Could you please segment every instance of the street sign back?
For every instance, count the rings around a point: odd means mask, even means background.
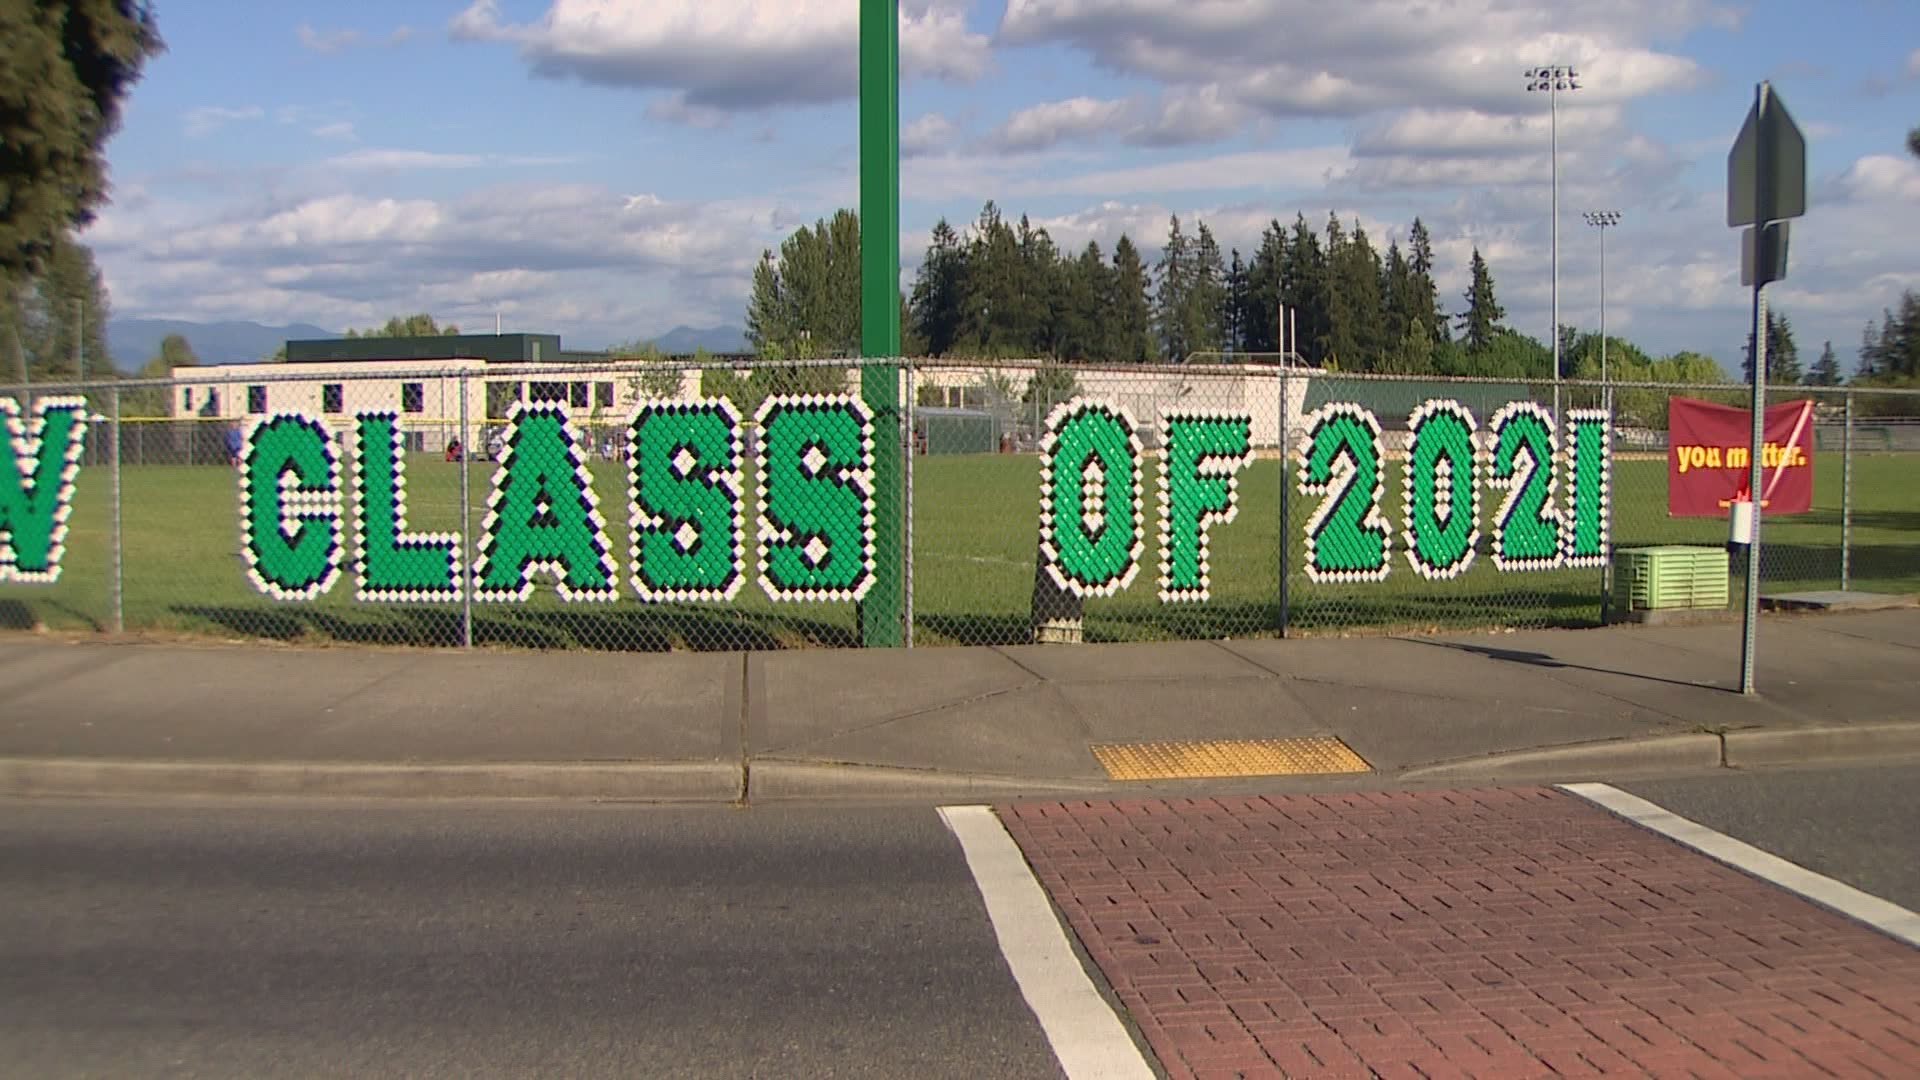
[[[1749,227],[1743,231],[1742,275],[1741,284],[1745,286],[1762,286],[1785,278],[1790,224],[1786,221],[1770,222],[1763,227]]]
[[[1728,158],[1728,227],[1738,227],[1803,216],[1805,212],[1806,145],[1802,133],[1781,100],[1763,83]]]

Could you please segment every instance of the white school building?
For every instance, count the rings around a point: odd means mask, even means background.
[[[507,334],[401,338],[360,338],[289,342],[285,363],[211,365],[175,370],[170,395],[171,416],[237,424],[272,413],[294,411],[322,419],[342,431],[356,412],[382,409],[397,411],[413,451],[442,452],[460,436],[464,416],[470,444],[484,450],[514,401],[565,402],[579,426],[595,433],[596,447],[661,383],[661,362],[564,351],[557,335]],[[1273,364],[1195,368],[1070,367],[1079,395],[1110,401],[1129,410],[1149,438],[1163,410],[1196,409],[1244,411],[1252,416],[1254,446],[1272,449],[1279,441],[1283,408],[1297,433],[1307,395],[1307,377],[1288,379],[1284,404]],[[913,397],[918,405],[1002,411],[1013,426],[1044,416],[1044,406],[1022,401],[1039,363],[928,360],[913,373]],[[701,397],[701,367],[680,365],[675,397],[687,401]],[[859,392],[859,369],[847,368],[847,391]],[[552,365],[550,379],[527,372],[534,365]],[[902,374],[903,403],[909,390]]]

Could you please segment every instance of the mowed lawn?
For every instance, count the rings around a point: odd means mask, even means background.
[[[123,469],[124,617],[128,630],[290,640],[452,645],[463,641],[461,605],[360,604],[349,572],[326,597],[310,602],[275,602],[252,589],[240,554],[237,486],[233,470],[207,466],[128,466]],[[1038,459],[1031,455],[919,457],[914,475],[913,596],[916,639],[921,644],[1016,642],[1026,640],[1037,543]],[[853,604],[773,604],[751,580],[733,604],[651,605],[638,601],[626,583],[628,520],[623,470],[617,461],[590,464],[623,577],[622,599],[612,604],[562,604],[543,581],[528,604],[475,603],[472,618],[475,644],[632,650],[763,648],[854,644],[858,637]],[[1496,493],[1485,491],[1480,556],[1470,573],[1452,582],[1428,582],[1412,572],[1396,542],[1392,574],[1381,583],[1320,586],[1300,573],[1304,525],[1317,503],[1295,494],[1291,501],[1290,624],[1305,631],[1594,624],[1601,616],[1599,570],[1500,573],[1485,558]],[[1212,530],[1210,602],[1163,605],[1158,598],[1157,458],[1146,466],[1145,554],[1129,589],[1084,605],[1089,640],[1246,637],[1277,633],[1281,616],[1281,463],[1259,459],[1240,474],[1239,517]],[[0,626],[104,629],[110,621],[107,470],[91,465],[81,473],[63,575],[54,585],[0,584]],[[1855,461],[1853,588],[1920,593],[1920,455],[1860,454]],[[1770,591],[1839,587],[1841,460],[1829,452],[1818,458],[1814,512],[1768,519],[1764,573]],[[1723,543],[1725,521],[1667,517],[1665,462],[1657,459],[1617,461],[1613,489],[1615,546]],[[415,454],[408,463],[409,528],[416,531],[460,531],[460,466]],[[494,466],[478,461],[471,466],[471,529],[483,519]],[[1385,511],[1397,534],[1401,522],[1399,464],[1390,462]]]

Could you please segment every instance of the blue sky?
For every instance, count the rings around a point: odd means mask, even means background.
[[[909,280],[935,219],[970,223],[986,199],[1038,221],[1068,250],[1128,233],[1151,254],[1165,236],[1169,214],[1206,219],[1224,245],[1250,249],[1267,219],[1359,219],[1382,248],[1419,214],[1436,236],[1443,302],[1457,308],[1472,247],[1487,255],[1511,323],[1544,338],[1549,322],[1549,114],[1546,96],[1525,92],[1524,67],[1554,61],[1575,65],[1584,87],[1559,101],[1561,321],[1592,327],[1598,318],[1597,239],[1580,210],[1621,209],[1625,221],[1608,235],[1608,327],[1659,354],[1692,347],[1733,361],[1747,329],[1736,233],[1723,225],[1725,154],[1760,79],[1770,79],[1809,136],[1810,214],[1795,224],[1789,278],[1771,292],[1810,361],[1829,337],[1850,368],[1864,323],[1920,279],[1911,233],[1920,216],[1920,163],[1904,152],[1905,131],[1920,121],[1920,13],[1909,0],[1794,2],[1466,0],[1270,0],[903,0],[903,263]],[[295,5],[158,0],[167,53],[153,61],[109,150],[117,199],[90,233],[119,315],[363,326],[418,309],[469,325],[558,332],[580,347],[741,320],[751,263],[792,229],[858,200],[855,0],[473,0]]]

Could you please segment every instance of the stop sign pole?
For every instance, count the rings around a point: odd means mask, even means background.
[[[1728,226],[1746,227],[1743,236],[1743,283],[1753,286],[1752,320],[1753,364],[1751,402],[1752,419],[1748,505],[1751,510],[1741,657],[1741,693],[1755,694],[1754,672],[1759,607],[1767,345],[1766,284],[1785,277],[1788,228],[1787,219],[1805,215],[1805,143],[1803,135],[1767,81],[1756,86],[1755,101],[1728,157]]]

